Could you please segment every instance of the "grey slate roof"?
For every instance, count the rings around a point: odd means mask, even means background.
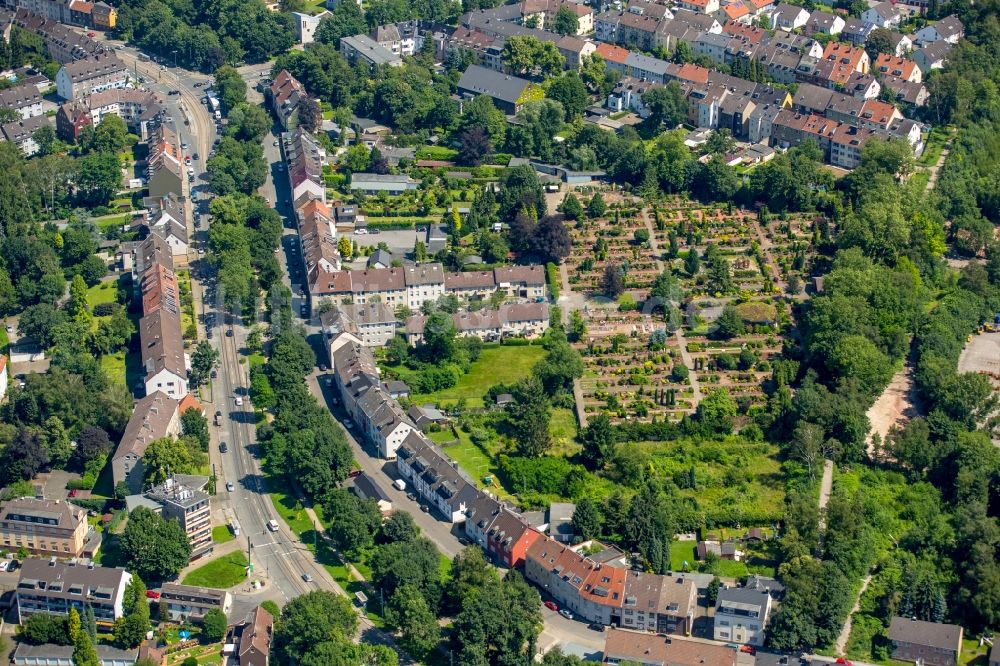
[[[511,104],[515,104],[526,88],[530,85],[529,81],[477,65],[470,65],[463,74],[458,83],[458,90],[466,90],[478,94],[484,94]]]

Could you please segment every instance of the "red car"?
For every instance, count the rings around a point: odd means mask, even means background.
[[[545,601],[544,604],[545,607],[553,611],[558,611],[558,607],[554,602],[550,601]]]
[[[160,597],[160,592],[159,592],[152,590],[147,590],[146,593],[146,597],[150,599],[159,599]]]
[[[752,655],[756,655],[756,648],[751,645],[743,645],[740,647],[740,651]]]
[[[68,494],[68,497],[73,498],[77,497],[78,491],[75,489],[71,489]]]
[[[853,666],[853,662],[844,658],[845,657],[839,657],[836,661],[836,663],[841,665],[844,666]]]

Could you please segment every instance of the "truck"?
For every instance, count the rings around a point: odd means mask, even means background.
[[[268,521],[267,526],[270,531],[275,532],[278,530],[278,522],[274,519],[272,519]]]
[[[219,110],[219,102],[218,98],[213,95],[210,94],[206,95],[207,104],[209,109],[214,112]]]
[[[401,479],[396,479],[393,483],[393,484],[398,490],[403,491],[406,489],[406,482]]]

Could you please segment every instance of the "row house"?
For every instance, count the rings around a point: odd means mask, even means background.
[[[597,46],[592,40],[571,36],[565,36],[556,43],[557,49],[564,58],[566,69],[573,70],[579,69],[583,64],[583,59],[591,55],[596,52]]]
[[[189,246],[187,219],[184,203],[174,193],[169,193],[164,196],[146,198],[143,203],[146,211],[142,224],[149,232],[158,236],[164,240],[170,249],[172,256],[183,256],[187,254]]]
[[[187,376],[189,364],[184,348],[180,312],[164,307],[149,315],[144,316],[139,320],[140,352],[141,364],[144,372],[143,383],[147,394],[161,391],[174,398],[182,398],[188,394]]]
[[[962,661],[961,657],[963,638],[963,628],[959,625],[919,620],[912,618],[893,616],[887,633],[893,648],[891,655],[893,659],[931,666],[955,666]],[[991,664],[997,659],[997,647],[991,653]]]
[[[771,14],[771,24],[773,28],[783,30],[788,32],[804,28],[808,22],[810,17],[810,12],[800,6],[783,3],[775,8]]]
[[[56,115],[57,132],[62,140],[75,141],[84,126],[97,126],[106,116],[113,115],[122,119],[130,131],[147,140],[154,125],[158,123],[164,111],[164,101],[160,95],[151,91],[126,88],[115,88],[83,97],[77,100],[62,105]]]
[[[625,60],[625,75],[644,81],[648,81],[660,83],[665,83],[667,72],[671,63],[661,59],[650,56],[634,53],[629,53]]]
[[[399,474],[421,498],[426,501],[449,522],[458,523],[466,520],[466,510],[478,497],[479,493],[470,479],[466,478],[455,463],[442,453],[419,431],[413,430],[397,450],[396,467]]]
[[[301,83],[286,70],[281,70],[268,87],[268,97],[270,105],[281,127],[287,130],[293,130],[298,126],[299,104],[308,99],[307,93]]]
[[[109,30],[115,27],[117,19],[117,10],[103,2],[92,3],[87,0],[5,0],[4,5],[10,9],[19,9],[38,14],[51,21],[74,26]]]
[[[651,16],[663,20],[671,20],[675,17],[671,7],[651,0],[634,0],[628,3],[627,11],[632,13],[647,16]]]
[[[948,54],[954,46],[951,42],[944,40],[940,40],[932,42],[926,44],[912,53],[911,56],[914,61],[922,71],[924,75],[935,69],[939,69],[943,68],[947,60]]]
[[[292,201],[297,208],[313,198],[326,203],[326,185],[323,173],[323,168],[327,160],[326,150],[312,134],[301,129],[282,133],[282,143]]]
[[[816,10],[811,13],[809,19],[805,25],[803,30],[804,34],[811,36],[818,34],[824,34],[833,36],[838,35],[842,32],[846,23],[844,19],[838,15],[827,12]]]
[[[382,347],[397,334],[401,327],[394,308],[386,304],[374,301],[363,305],[357,304],[339,305],[321,315],[321,324],[325,334],[330,338],[341,332],[349,329],[361,343],[370,347]]]
[[[396,451],[406,438],[416,427],[404,413],[398,404],[379,384],[365,391],[353,404],[352,413],[367,439],[374,444],[380,457],[387,460],[395,460]]]
[[[86,59],[107,53],[107,49],[103,44],[88,37],[59,22],[23,8],[18,8],[11,20],[13,26],[32,32],[42,38],[49,53],[58,63],[65,64],[78,60]]]
[[[82,614],[88,604],[93,611],[97,625],[104,628],[112,627],[117,620],[124,616],[124,595],[133,576],[123,569],[83,564],[75,560],[63,564],[54,557],[50,559],[29,558],[23,561],[15,590],[16,622],[23,625],[29,617],[37,613],[44,613],[66,617],[73,608]]]
[[[736,666],[739,653],[735,646],[714,644],[709,642],[681,639],[674,636],[666,636],[643,634],[625,630],[612,628],[607,632],[604,649],[600,661],[604,664],[637,663],[648,665],[693,666]]]
[[[314,303],[323,289],[341,269],[341,256],[338,248],[334,215],[330,208],[320,199],[310,199],[296,210],[299,240],[302,252],[301,257],[304,264],[306,287]]]
[[[697,589],[690,579],[635,571],[596,561],[551,538],[543,538],[535,541],[526,551],[524,569],[525,577],[543,589],[564,607],[590,622],[665,634],[690,634],[697,605]]]
[[[768,590],[745,588],[724,588],[718,591],[715,607],[715,614],[713,624],[713,636],[716,641],[760,646],[764,644],[765,630],[770,615],[772,598]]]
[[[26,157],[30,157],[38,153],[40,147],[35,138],[36,132],[44,127],[52,127],[51,119],[46,116],[40,115],[18,120],[0,125],[0,138],[16,145]]]
[[[63,500],[55,500],[30,497],[21,497],[7,500],[0,511],[0,535],[4,551],[13,552],[22,549],[35,556],[81,557],[91,557],[96,554],[97,546],[88,543],[96,534],[88,523],[86,510],[76,505]]]
[[[926,87],[923,83],[915,83],[891,76],[883,77],[881,85],[890,90],[895,94],[896,102],[914,107],[925,106],[929,93]]]
[[[712,14],[718,11],[720,7],[720,0],[679,0],[678,6],[682,9],[702,14]]]
[[[475,312],[458,312],[451,314],[458,337],[476,337],[486,342],[495,342],[507,337],[523,337],[531,339],[540,337],[549,328],[549,315],[547,303],[505,304],[498,309]],[[423,342],[427,316],[423,315],[413,315],[405,321],[404,334],[408,343],[413,346],[420,346]]]
[[[0,108],[16,111],[23,120],[43,114],[43,101],[41,94],[36,86],[28,84],[15,86],[4,90],[0,90]]]
[[[557,13],[560,9],[565,8],[572,12],[578,21],[578,27],[575,34],[579,36],[588,34],[594,31],[594,17],[593,10],[585,4],[566,0],[524,0],[520,3],[521,17],[521,22],[527,25],[533,24],[536,29],[551,30]]]
[[[872,32],[876,29],[875,25],[864,21],[855,17],[848,17],[838,38],[857,46],[864,46]]]
[[[117,487],[119,483],[124,483],[131,494],[141,492],[144,476],[143,457],[147,448],[152,442],[162,438],[179,436],[181,432],[180,413],[179,408],[181,401],[158,391],[148,394],[137,401],[121,439],[111,458],[113,483]]]
[[[73,101],[88,95],[115,88],[126,88],[130,80],[128,68],[113,53],[71,62],[64,64],[57,73],[56,80],[57,93],[62,99]]]
[[[409,265],[402,268],[406,294],[405,304],[412,310],[419,310],[425,303],[435,302],[445,293],[444,278],[444,269],[441,263],[422,263],[424,264]]]
[[[158,198],[172,194],[179,197],[184,195],[185,171],[183,156],[179,145],[179,141],[176,133],[164,124],[160,124],[153,129],[147,142],[148,150],[145,173],[147,178],[148,193],[150,197]]]
[[[724,23],[733,23],[737,25],[750,26],[753,16],[751,12],[751,7],[745,2],[739,0],[722,6],[715,14],[716,18]]]

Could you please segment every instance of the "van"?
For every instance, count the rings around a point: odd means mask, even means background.
[[[406,484],[404,480],[400,479],[396,479],[393,483],[393,484],[398,490],[403,491],[406,489]]]
[[[275,532],[278,530],[278,522],[274,519],[272,519],[268,521],[267,526],[270,531]]]

